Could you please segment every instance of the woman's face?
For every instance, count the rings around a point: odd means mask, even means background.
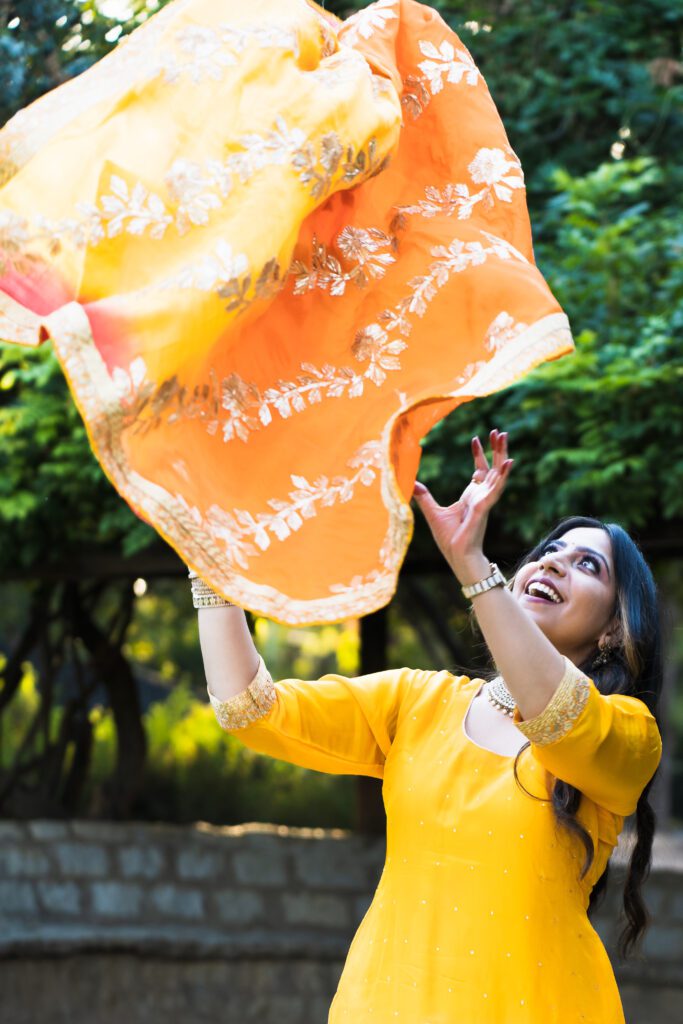
[[[516,574],[512,593],[559,652],[576,664],[581,664],[593,653],[600,640],[606,640],[614,624],[616,589],[611,542],[608,534],[600,528],[573,528],[549,544],[537,560],[524,565]]]

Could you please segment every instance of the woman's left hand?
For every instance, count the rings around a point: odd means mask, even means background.
[[[439,506],[426,487],[417,480],[415,484],[414,496],[430,528],[438,547],[462,585],[474,581],[488,573],[488,563],[483,554],[483,543],[489,512],[502,495],[513,461],[508,457],[507,434],[494,429],[490,434],[492,465],[488,462],[480,439],[476,436],[472,441],[472,452],[474,460],[474,472],[471,480],[458,500],[446,507]]]

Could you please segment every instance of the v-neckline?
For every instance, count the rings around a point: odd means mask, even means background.
[[[469,701],[462,720],[462,729],[465,739],[474,746],[494,756],[507,760],[514,760],[519,753],[519,750],[512,754],[504,754],[483,746],[475,741],[468,733],[466,726],[470,710],[474,701],[480,694],[487,681],[483,681]]]

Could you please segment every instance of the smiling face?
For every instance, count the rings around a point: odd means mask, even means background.
[[[594,652],[599,643],[615,639],[616,625],[615,614],[616,588],[611,541],[606,531],[598,528],[579,527],[569,530],[560,537],[548,543],[537,559],[522,566],[515,577],[512,593],[560,653],[579,666]]]

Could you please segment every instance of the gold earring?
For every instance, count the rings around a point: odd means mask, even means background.
[[[608,663],[615,649],[609,642],[602,645],[598,644],[598,654],[593,661],[593,665],[597,667]]]

